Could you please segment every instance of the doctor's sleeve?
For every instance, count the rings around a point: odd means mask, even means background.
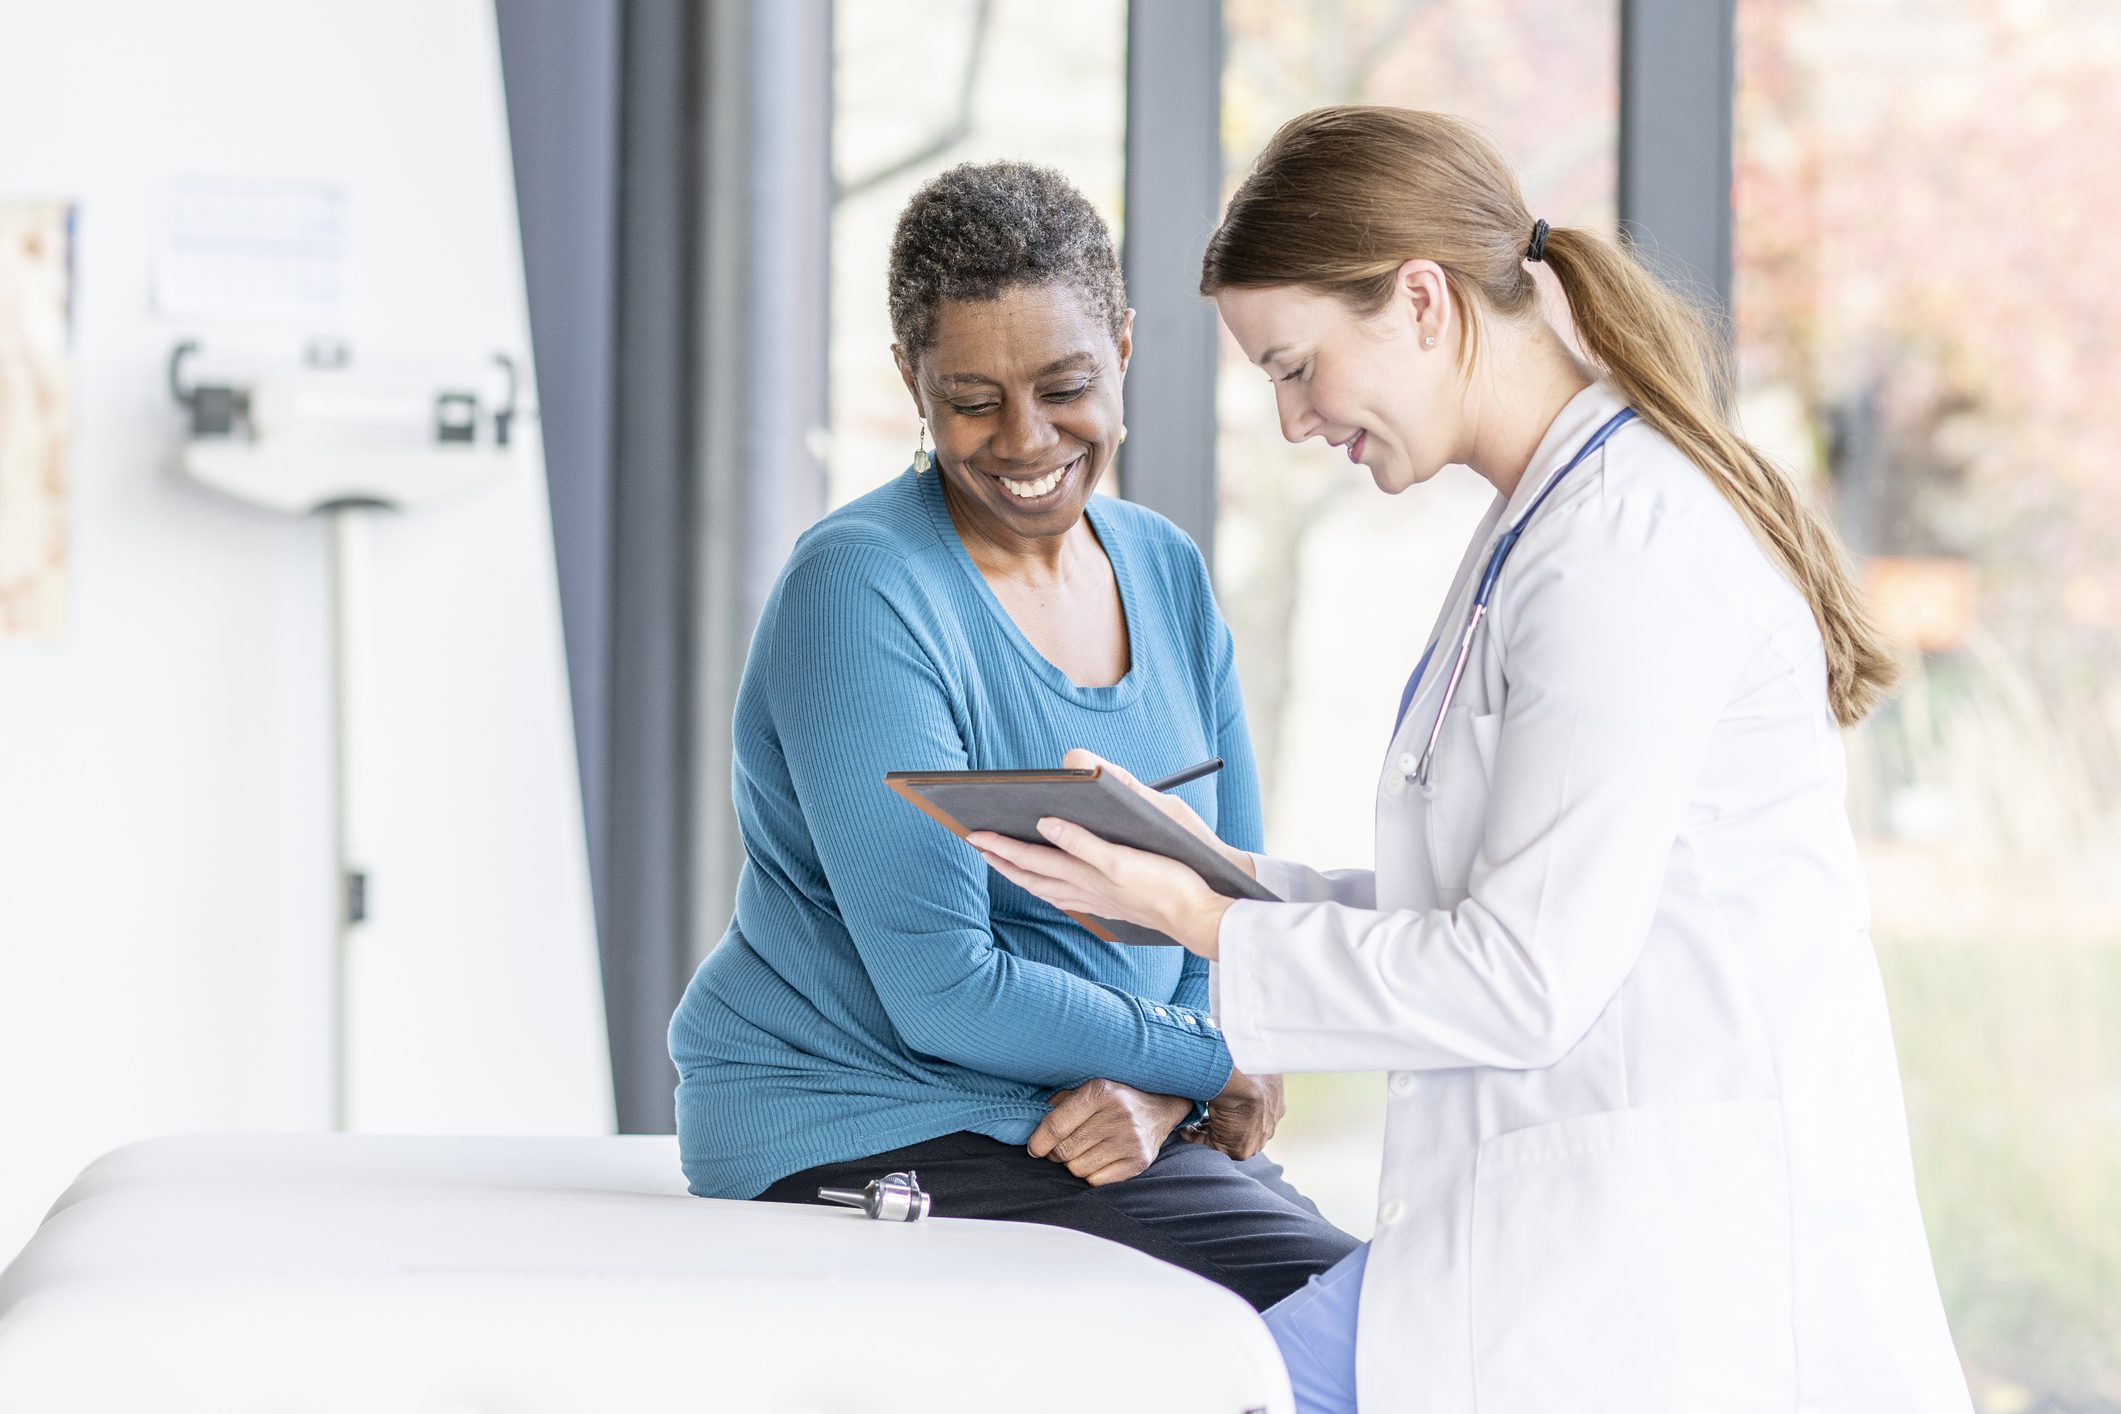
[[[1322,871],[1307,865],[1255,852],[1252,856],[1257,880],[1281,899],[1296,902],[1334,902],[1358,908],[1375,907],[1375,874],[1373,870],[1349,869]]]
[[[763,620],[772,712],[799,812],[824,870],[831,897],[894,1028],[911,1050],[981,1072],[1056,1088],[1103,1076],[1143,1090],[1202,1100],[1216,1095],[1228,1080],[1229,1056],[1219,1037],[1182,1025],[1159,998],[1145,998],[1003,950],[992,937],[989,868],[973,849],[919,813],[883,783],[891,769],[963,769],[968,763],[963,726],[924,620],[919,590],[895,554],[866,547],[833,547],[789,569]]]
[[[1453,910],[1383,912],[1342,902],[1233,905],[1220,927],[1219,1020],[1241,1069],[1426,1069],[1478,1065],[1525,1069],[1552,1065],[1583,1036],[1624,982],[1646,937],[1701,762],[1751,636],[1714,588],[1714,568],[1686,548],[1687,531],[1674,525],[1628,532],[1586,516],[1580,503],[1522,542],[1488,628],[1502,638],[1505,691],[1484,829],[1464,900]],[[1478,770],[1462,753],[1438,761],[1439,772]]]

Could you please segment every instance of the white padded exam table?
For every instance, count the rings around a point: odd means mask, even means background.
[[[685,1192],[672,1139],[651,1137],[502,1139],[341,1136],[159,1138],[111,1152],[83,1172],[0,1280],[0,1411],[262,1414],[552,1414],[577,1411],[728,1411],[732,1414],[908,1414],[1079,1409],[1287,1414],[1289,1390],[1272,1338],[1246,1304],[1220,1287],[1117,1245],[1061,1229],[934,1218],[906,1225],[873,1221],[852,1210],[694,1199]]]

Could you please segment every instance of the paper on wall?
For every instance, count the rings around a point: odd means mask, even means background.
[[[292,324],[312,335],[336,330],[348,306],[349,203],[344,191],[324,183],[190,178],[179,181],[172,191],[156,259],[154,288],[157,312],[167,319],[209,324],[230,321]]]
[[[52,201],[0,201],[0,637],[57,638],[64,632],[69,549],[68,500],[73,406],[71,315],[73,207]]]

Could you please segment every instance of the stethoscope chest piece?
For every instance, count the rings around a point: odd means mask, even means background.
[[[819,1188],[818,1196],[829,1202],[862,1209],[867,1217],[878,1221],[911,1222],[925,1218],[930,1212],[931,1196],[920,1188],[915,1171],[892,1172],[872,1181],[860,1189]]]

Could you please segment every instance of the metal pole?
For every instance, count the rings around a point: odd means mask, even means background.
[[[1619,177],[1619,212],[1622,228],[1655,267],[1727,317],[1732,299],[1732,158],[1736,0],[1622,0]]]
[[[1126,497],[1156,509],[1191,534],[1211,563],[1217,502],[1215,477],[1217,325],[1213,307],[1197,295],[1202,250],[1219,217],[1222,179],[1221,98],[1223,39],[1221,0],[1135,0],[1128,6],[1124,273],[1135,316],[1135,356],[1126,379],[1129,438],[1119,470]]]
[[[370,523],[376,509],[356,503],[328,508],[331,548],[331,634],[333,673],[333,731],[335,835],[340,891],[330,979],[329,1055],[332,1129],[339,1132],[352,1128],[353,1106],[351,1004],[354,958],[365,934],[368,915],[368,695],[371,685],[369,634],[364,612],[372,570]]]
[[[700,387],[697,612],[700,648],[694,739],[698,769],[693,900],[694,954],[708,952],[729,923],[743,856],[731,802],[732,712],[751,633],[771,586],[795,539],[825,509],[826,329],[829,263],[832,7],[829,0],[787,0],[766,6],[747,0],[709,0],[705,27],[704,279],[700,293]]]

